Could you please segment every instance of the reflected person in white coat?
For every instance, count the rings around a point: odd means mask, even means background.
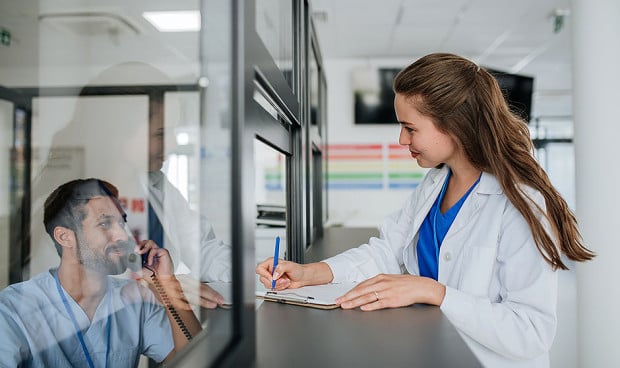
[[[533,156],[533,146],[526,123],[511,112],[494,77],[471,61],[452,54],[429,54],[399,72],[394,82],[396,115],[401,126],[399,143],[407,147],[420,166],[431,169],[400,210],[387,218],[381,228],[380,238],[373,238],[367,243],[321,262],[302,265],[282,260],[273,273],[277,290],[332,282],[355,281],[361,282],[337,301],[343,309],[360,308],[365,311],[406,306],[421,303],[439,306],[484,366],[495,367],[549,367],[549,350],[556,331],[557,269],[567,269],[563,256],[575,261],[589,260],[595,255],[583,246],[576,219]],[[272,259],[259,264],[256,270],[262,283],[269,288],[272,280]]]
[[[231,247],[216,236],[212,225],[205,216],[191,209],[187,201],[176,187],[168,179],[162,170],[165,158],[165,140],[166,134],[164,124],[164,106],[163,95],[149,97],[148,150],[148,171],[146,176],[138,175],[148,208],[148,237],[167,249],[175,265],[176,278],[181,282],[185,295],[192,304],[212,309],[225,303],[224,297],[203,282],[232,282],[232,256]]]
[[[206,282],[218,281],[231,282],[231,248],[215,235],[213,227],[207,219],[190,208],[187,201],[176,187],[172,184],[161,170],[165,159],[164,151],[164,138],[166,134],[164,126],[163,108],[164,104],[163,99],[151,97],[150,102],[150,111],[148,131],[149,138],[148,143],[148,178],[142,182],[150,212],[149,217],[149,239],[154,232],[162,245],[168,249],[173,260],[181,266],[174,270],[178,273],[190,273],[196,278]],[[153,226],[153,222],[158,222],[157,226]]]

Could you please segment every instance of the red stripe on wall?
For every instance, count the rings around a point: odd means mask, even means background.
[[[380,144],[332,144],[328,145],[328,150],[382,150],[382,145]]]

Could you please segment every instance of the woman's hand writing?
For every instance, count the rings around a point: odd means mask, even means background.
[[[259,264],[256,268],[256,272],[260,277],[260,282],[267,288],[271,290],[272,280],[276,280],[275,290],[282,290],[288,288],[297,288],[308,285],[314,285],[328,283],[333,279],[333,275],[329,266],[325,263],[321,262],[306,264],[302,265],[294,262],[284,260],[280,260],[274,272],[273,271],[273,258],[271,257]]]

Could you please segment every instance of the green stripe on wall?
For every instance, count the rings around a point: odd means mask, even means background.
[[[265,174],[265,179],[270,180],[278,180],[278,181],[282,179],[282,175],[280,174]]]
[[[330,180],[339,179],[382,179],[383,176],[382,173],[329,173],[328,175],[328,179]]]
[[[414,172],[410,173],[389,173],[388,175],[389,179],[422,179],[424,175],[424,173]]]

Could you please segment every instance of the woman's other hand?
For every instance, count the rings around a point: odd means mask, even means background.
[[[430,304],[440,306],[445,295],[445,286],[430,278],[410,275],[394,275],[380,274],[361,283],[341,297],[335,301],[344,309],[351,309],[359,307],[363,310],[366,311],[407,306],[418,303]]]

